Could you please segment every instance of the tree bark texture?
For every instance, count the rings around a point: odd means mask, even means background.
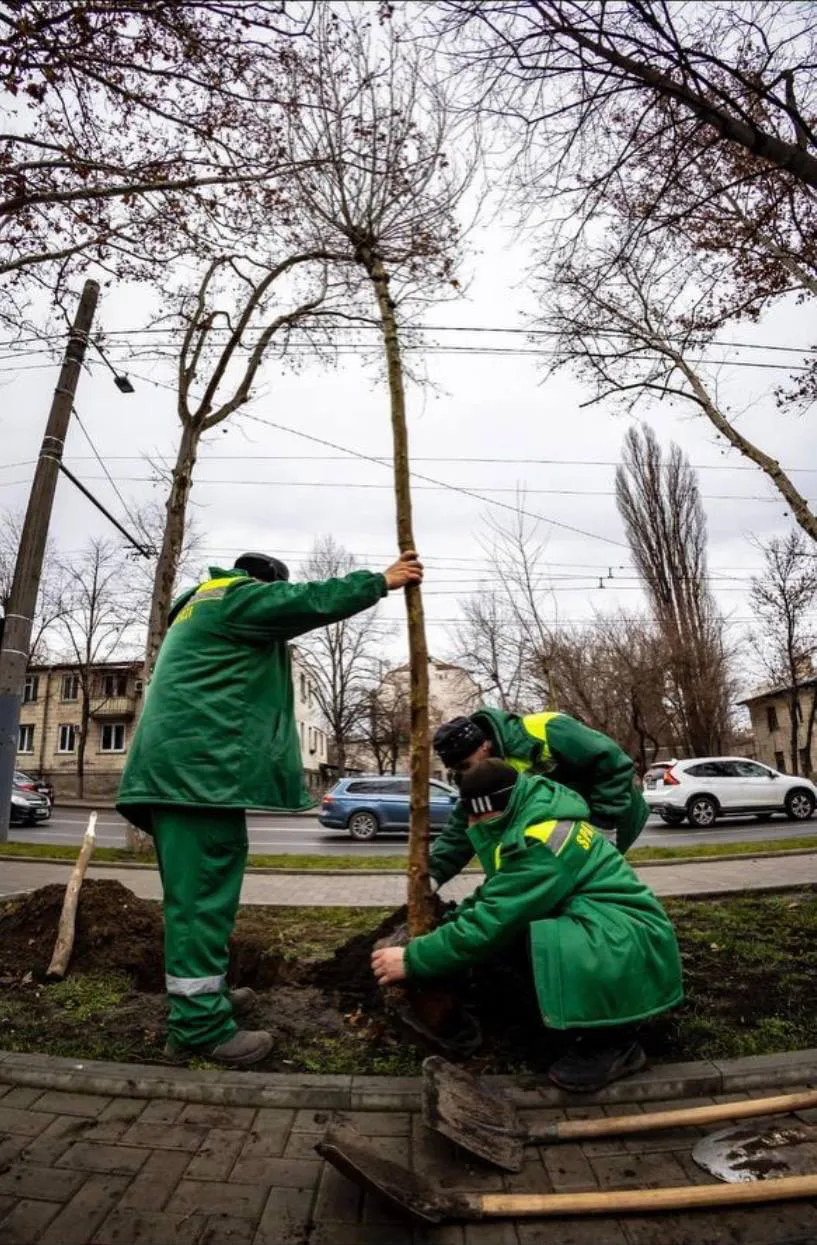
[[[80,889],[95,843],[96,812],[91,812],[89,821],[78,857],[68,881],[58,928],[58,933],[51,961],[47,973],[48,979],[61,980],[65,975],[73,950],[77,909]]]

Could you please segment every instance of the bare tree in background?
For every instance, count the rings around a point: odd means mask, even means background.
[[[80,726],[77,747],[77,777],[79,798],[85,795],[85,760],[92,714],[103,709],[107,696],[97,684],[98,674],[95,668],[101,663],[135,655],[138,638],[134,633],[138,623],[126,590],[129,576],[127,559],[121,548],[109,540],[91,540],[82,555],[61,562],[65,586],[65,608],[55,627],[66,659],[75,668],[79,683],[80,707]],[[132,640],[132,652],[127,654],[127,645]]]
[[[654,432],[648,426],[642,433],[632,427],[625,438],[622,463],[616,470],[616,497],[635,564],[639,570],[665,650],[669,697],[683,735],[682,742],[691,755],[710,755],[721,751],[727,734],[730,693],[722,625],[707,583],[706,524],[695,473],[677,445],[671,444],[666,462]]]
[[[346,773],[348,741],[357,736],[370,710],[370,692],[375,669],[377,648],[383,639],[383,628],[375,609],[306,634],[299,639],[298,648],[310,673],[318,705],[327,724],[340,777]],[[356,558],[329,536],[318,539],[303,568],[305,579],[317,581],[344,576],[356,568]]]
[[[410,747],[411,730],[410,713],[410,693],[402,684],[384,679],[381,668],[381,676],[377,685],[369,689],[365,697],[365,710],[359,729],[361,742],[374,758],[378,774],[396,774],[400,758]]]
[[[787,687],[792,774],[808,773],[817,707],[817,695],[812,695],[812,702],[805,721],[804,757],[809,758],[809,765],[801,766],[799,740],[803,711],[802,688],[813,676],[813,658],[817,648],[817,629],[813,615],[817,599],[817,560],[801,533],[795,530],[784,539],[774,538],[766,544],[757,543],[764,555],[764,574],[752,580],[750,597],[751,607],[758,623],[758,630],[754,633],[755,649],[759,654],[772,684]]]
[[[66,606],[62,570],[57,560],[53,542],[49,541],[45,552],[36,610],[33,622],[29,658],[31,664],[49,660],[49,635],[53,630],[54,624],[63,616]],[[4,617],[8,606],[18,553],[23,519],[22,515],[0,510],[0,609]]]
[[[453,264],[460,240],[455,213],[471,177],[473,161],[458,163],[452,115],[441,90],[426,79],[433,62],[390,21],[376,33],[358,23],[342,20],[327,7],[321,8],[316,27],[317,51],[314,70],[305,76],[301,68],[292,78],[292,101],[311,100],[292,114],[289,137],[294,165],[313,159],[321,174],[303,168],[295,175],[301,190],[303,215],[313,224],[316,241],[335,251],[356,289],[360,282],[369,292],[381,330],[389,392],[393,445],[397,536],[401,552],[414,548],[404,367],[400,342],[401,321],[413,305],[422,306],[456,286]],[[429,805],[428,655],[420,587],[416,584],[405,589],[411,675],[411,821],[409,851],[408,916],[411,935],[425,933],[434,922],[429,879]]]
[[[462,619],[453,631],[451,641],[456,660],[489,694],[494,693],[503,711],[518,712],[524,708],[525,673],[529,666],[526,640],[518,623],[518,610],[516,602],[509,602],[505,592],[486,588],[460,602]]]

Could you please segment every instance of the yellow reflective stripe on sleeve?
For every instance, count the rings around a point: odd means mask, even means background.
[[[532,767],[532,763],[528,760],[509,757],[507,758],[503,758],[504,762],[520,773],[524,773]]]
[[[494,867],[497,872],[501,869],[501,842],[496,845],[494,856]]]
[[[530,827],[525,830],[525,836],[543,842],[553,852],[558,855],[565,846],[576,823],[564,820],[546,821]]]
[[[543,745],[541,755],[541,760],[546,760],[550,754],[547,739],[547,725],[552,719],[562,715],[557,711],[552,711],[524,716],[521,723],[526,731],[535,738],[541,741]]]

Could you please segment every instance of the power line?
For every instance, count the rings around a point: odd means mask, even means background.
[[[80,428],[93,453],[94,457],[102,468],[104,474],[114,491],[131,523],[138,529],[140,525],[138,520],[134,516],[105,463],[99,454],[75,406],[72,406],[73,413]]]

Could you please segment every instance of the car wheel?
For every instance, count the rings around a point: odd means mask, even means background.
[[[812,794],[804,789],[795,789],[786,795],[785,806],[786,814],[790,820],[804,821],[809,819],[813,815],[815,807],[815,800]]]
[[[379,824],[375,815],[369,812],[361,811],[353,814],[349,820],[348,827],[351,836],[359,841],[367,841],[376,837],[379,829]]]
[[[685,815],[680,813],[661,811],[659,815],[662,821],[669,826],[676,827],[681,825],[685,819]]]
[[[702,796],[693,798],[688,805],[687,814],[690,823],[697,828],[707,828],[715,823],[718,813],[718,808],[714,800],[709,797]]]

